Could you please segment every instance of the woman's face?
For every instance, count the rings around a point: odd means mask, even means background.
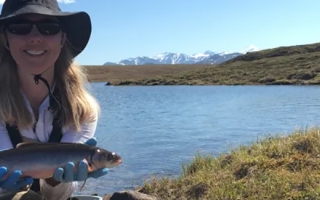
[[[47,70],[53,71],[54,64],[59,56],[62,46],[64,42],[64,35],[60,29],[57,18],[43,16],[39,15],[27,15],[22,18],[14,20],[6,26],[6,36],[10,52],[13,58],[17,64],[18,71],[23,74],[25,73],[30,74],[38,74],[42,73]],[[34,22],[39,26],[34,25],[30,25],[30,22]]]

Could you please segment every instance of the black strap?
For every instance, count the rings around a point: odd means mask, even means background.
[[[60,141],[62,137],[62,126],[59,120],[57,112],[52,123],[53,128],[49,138],[48,142],[60,142]],[[17,145],[17,144],[21,142],[23,142],[21,135],[16,125],[11,125],[7,123],[6,124],[6,128],[12,144],[15,149]],[[52,110],[52,112],[56,111],[60,111],[59,106],[57,100],[57,95],[54,95],[58,92],[56,88],[52,95],[50,95],[50,105],[49,110]],[[30,189],[36,192],[40,192],[40,186],[39,179],[34,179],[34,181]],[[52,96],[56,96],[55,100],[54,98],[53,100]]]
[[[6,128],[8,132],[8,134],[11,140],[11,142],[14,148],[15,148],[18,143],[22,142],[22,138],[21,138],[19,130],[18,130],[16,125],[11,125],[7,123],[6,124]]]

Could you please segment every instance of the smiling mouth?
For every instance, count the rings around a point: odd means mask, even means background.
[[[24,52],[29,55],[32,56],[40,56],[46,53],[48,51],[44,50],[40,51],[29,50],[25,50]]]

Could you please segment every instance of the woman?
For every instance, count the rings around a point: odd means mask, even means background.
[[[24,141],[49,142],[64,142],[85,143],[95,146],[96,142],[93,138],[96,129],[99,107],[95,99],[85,90],[86,77],[79,67],[72,60],[83,51],[89,40],[91,33],[91,20],[86,12],[62,12],[58,5],[57,0],[6,0],[3,5],[0,21],[1,30],[0,61],[0,150],[15,148],[18,143]],[[108,173],[108,169],[102,169],[93,174],[88,174],[86,163],[80,163],[78,167],[70,162],[64,169],[58,168],[53,177],[45,180],[34,180],[30,178],[19,180],[21,172],[17,171],[9,176],[6,180],[2,180],[7,171],[4,165],[0,169],[0,189],[8,191],[19,191],[26,186],[32,184],[31,190],[41,193],[44,199],[60,200],[69,198],[77,187],[77,181],[82,181],[90,177],[98,178]],[[78,174],[73,174],[74,168],[78,169]]]

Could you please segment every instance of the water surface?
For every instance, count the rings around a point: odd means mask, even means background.
[[[98,123],[96,135],[99,146],[115,151],[123,157],[123,165],[110,170],[109,174],[99,179],[91,179],[87,181],[85,189],[82,193],[97,193],[101,195],[119,190],[130,189],[152,175],[162,175],[175,176],[181,172],[181,163],[189,161],[197,151],[216,154],[228,151],[230,147],[251,142],[266,134],[283,133],[289,133],[296,128],[302,128],[319,124],[320,116],[319,110],[320,106],[320,87],[316,86],[116,86],[104,86],[104,83],[92,83],[91,86],[95,96],[101,104],[102,115]]]

